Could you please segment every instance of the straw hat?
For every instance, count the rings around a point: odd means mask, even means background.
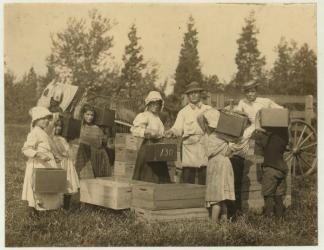
[[[185,94],[189,94],[190,92],[197,91],[202,91],[204,90],[198,82],[192,81],[194,82],[192,82],[188,85],[186,90],[185,93]]]

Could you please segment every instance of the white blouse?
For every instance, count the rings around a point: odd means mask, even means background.
[[[257,113],[263,108],[283,108],[283,107],[275,103],[275,102],[268,98],[263,98],[257,97],[255,101],[253,102],[249,102],[245,99],[240,100],[240,101],[236,109],[235,110],[241,111],[247,113],[249,119],[254,125]]]
[[[163,136],[164,132],[164,126],[162,122],[158,116],[149,111],[144,111],[146,112],[139,113],[135,118],[133,122],[133,125],[130,130],[133,135],[135,136],[144,138],[144,133],[146,129],[151,131],[157,138],[161,138]]]

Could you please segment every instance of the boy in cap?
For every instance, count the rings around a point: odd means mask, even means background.
[[[187,87],[185,94],[187,94],[189,102],[186,106],[179,111],[175,123],[172,128],[165,133],[165,137],[178,136],[182,136],[182,157],[183,179],[183,183],[195,183],[196,174],[198,178],[198,184],[205,185],[206,183],[206,168],[208,160],[205,147],[205,137],[204,132],[199,125],[197,121],[198,116],[212,107],[201,102],[201,93],[203,89],[198,82],[191,82]]]

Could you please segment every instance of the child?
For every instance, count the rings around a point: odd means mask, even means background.
[[[262,143],[264,152],[263,173],[262,178],[262,194],[264,198],[265,205],[264,210],[264,214],[267,216],[272,216],[273,214],[277,217],[282,217],[284,213],[285,208],[283,202],[283,197],[286,193],[286,178],[288,171],[288,167],[286,163],[283,158],[283,155],[289,140],[288,135],[288,128],[277,128],[273,127],[275,128],[257,129],[264,132],[263,137]]]
[[[229,151],[229,146],[227,142],[219,137],[215,131],[217,126],[220,114],[218,110],[214,109],[209,109],[198,117],[198,122],[201,127],[207,134],[207,148],[206,150],[208,158],[206,188],[206,206],[211,209],[212,217],[212,221],[217,222],[220,217],[223,221],[227,219],[227,206],[226,202],[229,200],[235,200],[234,179],[233,171],[231,163],[227,155]]]
[[[68,185],[67,188],[67,192],[64,196],[63,205],[67,211],[70,207],[71,196],[73,193],[77,193],[80,186],[78,176],[71,158],[71,154],[70,147],[68,143],[65,138],[61,136],[64,125],[62,119],[58,119],[54,124],[54,134],[52,138],[54,151],[53,149],[55,157],[59,159],[59,163],[61,167],[67,171],[67,181]]]
[[[94,124],[95,118],[95,110],[93,106],[85,104],[82,109],[83,122],[82,124],[80,136],[80,142],[77,154],[76,161],[76,169],[79,175],[81,171],[88,161],[90,161],[92,166],[94,177],[112,176],[112,170],[107,152],[106,153],[105,147],[107,143],[107,139],[101,128]]]
[[[50,139],[48,135],[45,131],[49,123],[50,119],[52,119],[52,115],[47,108],[41,107],[34,107],[29,112],[32,118],[31,126],[32,128],[22,149],[23,154],[28,157],[23,187],[22,200],[28,201],[28,205],[31,209],[31,211],[57,209],[62,205],[62,194],[58,193],[51,194],[45,193],[38,193],[34,191],[34,176],[33,171],[37,168],[58,168],[50,146]]]
[[[162,109],[163,105],[163,101],[161,96],[159,92],[155,91],[151,91],[145,100],[145,105],[146,107],[144,112],[137,115],[135,119],[131,128],[131,133],[135,136],[145,138],[138,152],[137,158],[134,171],[133,179],[138,180],[156,183],[170,183],[171,181],[170,176],[168,170],[167,162],[146,162],[145,157],[145,145],[149,143],[157,143],[163,137],[164,131],[164,126],[162,122],[159,117],[159,114]]]

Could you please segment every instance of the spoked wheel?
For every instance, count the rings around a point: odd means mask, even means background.
[[[289,151],[285,155],[285,160],[291,167],[293,177],[304,177],[311,174],[315,172],[317,168],[317,135],[315,129],[309,124],[302,120],[292,120],[289,126]]]

